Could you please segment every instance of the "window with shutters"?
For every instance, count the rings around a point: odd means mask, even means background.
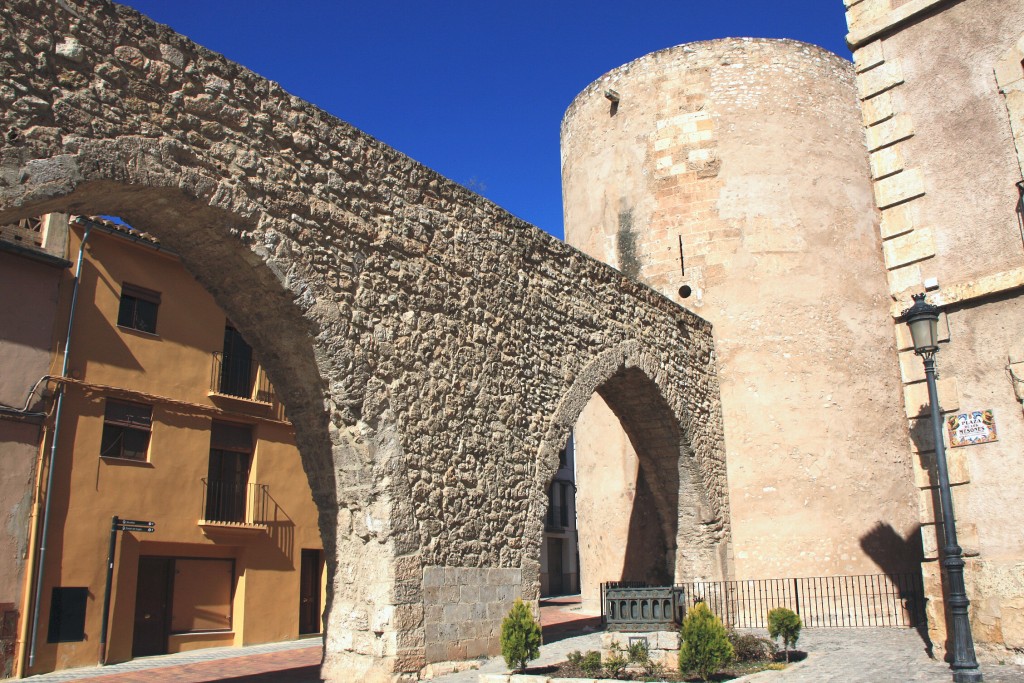
[[[108,399],[106,403],[100,453],[100,457],[145,461],[147,457],[151,433],[152,417],[152,407],[148,405]]]
[[[157,315],[161,294],[157,292],[123,282],[117,322],[118,326],[149,333],[156,334]]]

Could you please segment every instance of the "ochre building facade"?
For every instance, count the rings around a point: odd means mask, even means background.
[[[17,300],[16,330],[49,325],[45,337],[55,343],[42,356],[46,364],[25,364],[24,372],[39,373],[20,388],[20,401],[35,381],[43,403],[23,420],[40,412],[25,494],[21,582],[17,643],[8,674],[26,675],[153,655],[216,646],[252,644],[293,639],[322,632],[324,560],[316,510],[295,444],[293,431],[258,360],[210,296],[182,266],[180,260],[152,237],[107,221],[50,214],[42,219],[39,252],[58,251],[63,265],[45,303],[32,297],[35,280],[23,277],[12,290],[31,295]],[[108,556],[113,517],[138,522],[131,530],[117,532],[114,557]],[[18,251],[16,257],[38,268],[41,259]],[[106,587],[108,558],[113,562],[109,594]],[[107,647],[98,648],[106,619]],[[5,443],[4,458],[18,455]]]

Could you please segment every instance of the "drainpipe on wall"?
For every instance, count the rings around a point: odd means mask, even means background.
[[[65,386],[61,384],[57,388],[58,393],[50,451],[49,465],[41,523],[42,529],[36,565],[35,585],[29,597],[33,604],[29,638],[28,668],[33,667],[35,660],[41,603],[49,528],[52,491],[60,431]],[[86,222],[77,260],[60,378],[66,378],[68,374],[70,349],[85,248],[92,227]],[[19,667],[23,668],[23,657],[19,657]]]

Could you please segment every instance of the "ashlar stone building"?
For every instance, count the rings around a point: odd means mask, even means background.
[[[329,578],[324,673],[327,680],[380,681],[414,677],[426,664],[494,652],[501,617],[514,597],[537,599],[547,491],[569,432],[576,425],[580,485],[610,461],[595,459],[603,430],[621,429],[613,469],[632,476],[631,488],[606,491],[611,509],[639,511],[644,551],[602,568],[586,532],[593,501],[578,499],[583,588],[600,576],[665,581],[899,572],[925,566],[935,642],[943,641],[930,456],[920,370],[898,318],[912,291],[926,290],[944,308],[948,339],[939,355],[943,409],[953,415],[992,410],[999,440],[951,449],[976,634],[984,645],[1020,650],[1024,636],[1019,470],[1024,426],[1018,381],[1021,273],[1020,205],[1024,3],[977,0],[847,0],[855,64],[792,41],[727,40],[670,48],[614,70],[575,98],[563,122],[564,189],[569,247],[247,70],[124,8],[98,0],[10,0],[0,41],[0,224],[51,211],[121,216],[173,248],[253,347],[286,406],[319,512]]]
[[[854,65],[811,45],[788,41],[731,39],[684,45],[649,54],[604,75],[572,101],[562,123],[563,177],[567,241],[647,283],[713,322],[718,358],[733,531],[733,565],[736,578],[826,575],[923,570],[931,637],[940,651],[945,641],[934,450],[923,369],[899,316],[917,291],[942,308],[943,343],[938,357],[941,410],[947,419],[980,415],[994,422],[998,440],[961,444],[946,436],[976,640],[1004,656],[1024,651],[1024,550],[1019,503],[1024,431],[1021,346],[1024,189],[1021,170],[1024,105],[1024,3],[977,0],[846,0]],[[583,473],[636,458],[612,415],[595,400],[583,414],[577,431],[593,436],[577,453]],[[580,534],[584,595],[596,595],[596,582],[614,579],[620,565],[609,566],[582,523]],[[599,492],[627,508],[635,499],[627,479],[617,490]],[[581,486],[580,510],[593,507]]]

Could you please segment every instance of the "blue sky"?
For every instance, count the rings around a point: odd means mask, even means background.
[[[438,0],[358,0],[270,2],[264,0],[130,0],[126,3],[161,23],[279,83],[290,92],[352,124],[455,181],[472,188],[518,216],[561,238],[562,232],[559,139],[561,117],[574,96],[606,71],[653,51],[687,42],[731,36],[784,37],[815,43],[849,59],[844,40],[846,30],[842,0],[740,0],[722,3],[693,0]]]

